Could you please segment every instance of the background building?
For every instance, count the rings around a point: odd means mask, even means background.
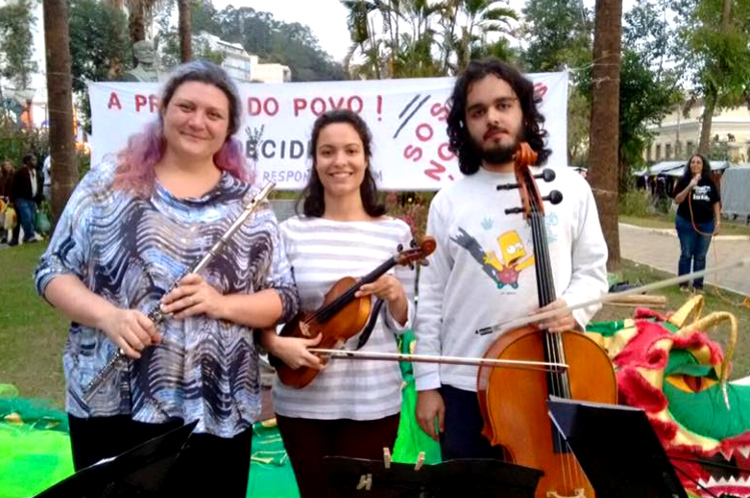
[[[278,63],[261,63],[258,56],[248,54],[241,44],[227,42],[212,34],[206,32],[202,32],[194,38],[194,53],[201,53],[201,47],[207,47],[210,51],[220,53],[224,58],[221,65],[231,77],[240,82],[282,83],[291,81],[291,71],[289,67]]]
[[[683,104],[676,106],[672,112],[666,116],[659,125],[655,125],[650,128],[655,134],[653,141],[644,154],[644,159],[651,163],[672,160],[683,160],[697,150],[700,141],[701,123],[701,117],[704,109],[702,100],[695,102],[689,109],[686,116],[683,112]],[[733,163],[744,163],[750,161],[750,111],[747,106],[741,106],[736,108],[723,110],[713,117],[711,131],[711,141],[727,147],[727,159]]]

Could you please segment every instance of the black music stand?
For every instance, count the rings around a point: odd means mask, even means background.
[[[643,410],[627,406],[593,403],[550,397],[548,404],[552,421],[563,435],[592,485],[597,496],[612,498],[687,498],[687,494]]]
[[[161,489],[168,472],[197,424],[195,421],[150,440],[110,460],[103,461],[81,470],[37,495],[36,498],[111,498],[152,497],[163,496]]]
[[[462,496],[476,498],[533,498],[539,481],[544,472],[538,470],[492,459],[455,459],[432,465],[424,465],[417,471],[414,464],[391,463],[388,469],[383,461],[337,457],[325,457],[324,464],[328,485],[328,496],[332,498],[454,498]]]

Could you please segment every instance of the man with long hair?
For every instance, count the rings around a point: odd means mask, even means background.
[[[497,191],[497,185],[515,183],[514,154],[521,142],[526,142],[538,153],[538,161],[531,171],[537,174],[550,157],[551,151],[545,147],[546,134],[533,85],[514,68],[496,59],[473,62],[457,80],[451,99],[451,109],[447,122],[451,150],[458,156],[463,179],[437,193],[430,207],[427,232],[437,238],[437,249],[421,274],[416,333],[418,354],[472,357],[482,357],[498,334],[479,335],[475,331],[500,322],[551,309],[584,302],[599,296],[607,290],[606,267],[607,251],[591,189],[580,175],[562,168],[556,170],[557,178],[550,183],[538,183],[543,196],[553,189],[563,192],[563,201],[555,206],[545,206],[547,239],[553,277],[559,299],[538,310],[537,287],[530,227],[521,215],[505,215],[505,209],[520,207],[520,196],[516,189]],[[420,427],[433,438],[441,441],[443,459],[462,458],[503,458],[502,449],[492,446],[482,435],[483,421],[477,397],[477,367],[417,363],[415,367],[418,400],[416,412]],[[565,313],[541,322],[539,327],[553,333],[583,329],[598,308],[592,307]]]

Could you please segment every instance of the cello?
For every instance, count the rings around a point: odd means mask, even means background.
[[[381,302],[373,306],[370,296],[357,298],[355,294],[362,285],[373,282],[396,265],[410,265],[423,260],[435,250],[436,244],[434,237],[426,236],[419,245],[405,250],[401,246],[398,253],[358,280],[351,277],[345,277],[337,281],[325,295],[322,306],[314,312],[302,311],[283,327],[280,333],[281,337],[294,337],[313,338],[323,334],[317,348],[329,350],[338,346],[361,331],[364,336],[368,335],[374,325]],[[275,368],[281,382],[289,387],[302,388],[314,380],[320,370],[308,367],[292,368],[276,358],[269,356],[271,363]],[[367,341],[360,338],[360,347]]]
[[[509,360],[526,360],[568,364],[570,368],[549,370],[545,372],[480,366],[477,379],[479,403],[484,421],[483,435],[494,445],[501,445],[507,458],[514,463],[543,470],[544,474],[536,491],[536,498],[591,498],[595,496],[593,488],[564,440],[552,423],[548,414],[547,402],[550,396],[587,401],[615,404],[617,400],[617,384],[613,367],[605,351],[591,339],[578,332],[549,333],[532,324],[505,332],[487,350],[485,358]],[[546,198],[541,196],[534,178],[542,178],[546,181],[554,180],[554,171],[546,168],[541,175],[533,175],[528,166],[537,161],[537,155],[527,143],[522,143],[514,156],[516,184],[498,187],[498,189],[519,188],[523,207],[506,210],[506,214],[523,213],[532,231],[539,308],[556,301],[545,223],[544,200],[557,205],[562,199],[562,193],[553,190]]]

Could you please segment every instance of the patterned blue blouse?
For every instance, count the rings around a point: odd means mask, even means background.
[[[104,164],[85,175],[70,199],[36,271],[35,282],[40,295],[54,277],[68,273],[79,278],[90,290],[118,306],[147,313],[181,274],[207,252],[238,216],[258,190],[224,172],[217,186],[200,198],[177,199],[157,181],[150,199],[111,189],[114,167]],[[137,422],[162,423],[174,418],[199,421],[196,431],[231,438],[254,423],[260,411],[260,383],[258,353],[251,330],[244,326],[199,315],[182,320],[167,319],[159,326],[165,343],[148,349],[93,396],[89,405],[83,400],[82,391],[118,349],[101,331],[72,322],[63,358],[67,386],[66,410],[75,417],[130,415]],[[287,255],[280,241],[277,222],[267,202],[239,228],[224,249],[201,274],[205,280],[224,294],[241,293],[248,294],[270,288],[279,293],[283,306],[282,322],[292,317],[298,309],[298,297]]]

